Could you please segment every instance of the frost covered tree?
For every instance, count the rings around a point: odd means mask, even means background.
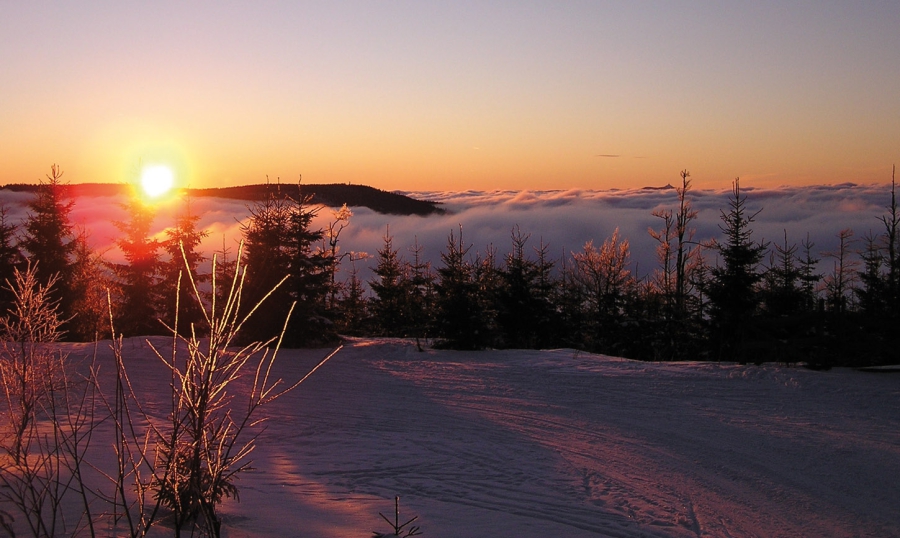
[[[655,283],[657,289],[662,298],[663,308],[663,316],[667,319],[671,318],[674,314],[675,278],[675,268],[673,248],[673,242],[675,237],[674,226],[674,217],[671,209],[655,209],[651,215],[662,220],[662,227],[658,229],[649,228],[648,232],[653,239],[657,241],[656,254],[659,267],[656,272]]]
[[[345,202],[340,209],[332,211],[332,218],[323,231],[323,250],[327,253],[329,260],[327,268],[329,275],[329,281],[326,310],[331,311],[335,309],[337,298],[341,285],[337,280],[337,274],[342,260],[352,253],[340,253],[339,238],[344,229],[348,226],[353,214]]]
[[[694,230],[690,226],[699,214],[693,207],[688,197],[688,193],[691,186],[690,173],[684,169],[681,173],[682,185],[676,189],[679,204],[678,209],[675,213],[675,226],[674,230],[676,242],[675,251],[675,287],[674,291],[675,309],[677,316],[683,319],[687,314],[690,293],[691,271],[695,267],[698,254],[697,246],[694,240]]]
[[[630,258],[629,242],[625,239],[620,239],[618,227],[611,236],[599,248],[595,247],[592,241],[588,241],[581,252],[573,254],[575,280],[580,287],[585,306],[585,317],[591,347],[599,351],[614,352],[617,339],[617,329],[623,321],[625,301],[635,283],[634,279],[629,268]]]

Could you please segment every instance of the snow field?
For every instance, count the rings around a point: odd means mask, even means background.
[[[762,366],[700,363],[644,363],[565,350],[540,351],[418,352],[411,342],[387,339],[349,339],[343,350],[299,388],[266,408],[270,417],[253,453],[254,469],[239,478],[240,502],[227,501],[222,509],[226,536],[369,537],[372,530],[388,531],[378,512],[393,518],[393,497],[399,494],[403,521],[416,515],[424,537],[565,537],[826,536],[899,536],[900,527],[900,376],[837,369],[825,373],[767,364]],[[168,375],[141,338],[126,341],[126,365],[147,410],[164,418]],[[328,350],[281,350],[276,374],[290,382],[303,376]],[[111,354],[101,342],[99,360],[105,373],[112,373]],[[95,439],[91,457],[102,458],[110,445]],[[73,356],[90,353],[90,345],[69,345]],[[110,433],[102,424],[98,437]]]

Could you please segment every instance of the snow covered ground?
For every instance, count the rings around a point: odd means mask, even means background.
[[[253,456],[255,469],[239,479],[240,502],[228,501],[224,507],[225,536],[369,537],[373,530],[389,531],[378,512],[393,517],[393,497],[400,495],[402,519],[418,515],[423,537],[490,537],[494,538],[615,536],[900,536],[900,375],[837,369],[825,373],[773,365],[755,366],[700,363],[644,363],[565,350],[539,351],[417,352],[415,345],[401,340],[350,339],[343,350],[297,390],[267,408],[271,418]],[[129,371],[150,408],[165,400],[166,373],[139,338],[125,343]],[[282,350],[277,374],[296,381],[328,351],[324,350]],[[71,345],[74,355],[90,350],[87,345]],[[101,343],[101,362],[110,359]]]

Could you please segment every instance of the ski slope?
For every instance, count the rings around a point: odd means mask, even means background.
[[[378,513],[393,517],[394,495],[400,496],[402,521],[417,515],[423,537],[521,537],[900,536],[900,375],[838,369],[822,372],[771,364],[647,363],[563,350],[539,351],[417,351],[413,342],[385,339],[350,339],[339,353],[296,390],[268,407],[270,418],[253,454],[254,470],[239,478],[240,501],[227,500],[223,508],[226,536],[366,537],[390,530]],[[128,370],[148,408],[164,414],[168,376],[141,338],[125,342]],[[289,381],[301,378],[328,350],[281,350],[276,374]],[[70,345],[73,355],[88,353],[89,345]],[[99,362],[111,360],[101,343]]]

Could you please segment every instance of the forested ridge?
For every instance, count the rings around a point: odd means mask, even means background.
[[[395,245],[388,228],[381,247],[372,259],[340,249],[340,235],[354,217],[347,201],[338,210],[325,207],[315,185],[206,189],[187,192],[182,211],[161,241],[149,238],[152,209],[133,198],[123,206],[129,218],[116,224],[125,261],[114,265],[90,250],[82,233],[77,233],[67,221],[73,202],[60,170],[54,166],[46,181],[37,186],[24,224],[9,222],[5,208],[0,216],[0,278],[13,282],[15,271],[33,263],[45,282],[56,276],[54,292],[64,316],[67,337],[77,341],[108,335],[107,290],[111,293],[116,330],[128,335],[163,334],[167,325],[183,332],[205,330],[200,310],[183,301],[178,321],[173,316],[176,296],[188,296],[187,279],[178,277],[187,266],[208,302],[222,293],[218,288],[232,280],[239,259],[247,304],[254,304],[276,288],[242,330],[243,339],[264,341],[277,335],[293,307],[284,342],[291,347],[336,342],[339,334],[407,337],[457,349],[569,347],[642,360],[707,360],[800,363],[819,369],[839,365],[865,366],[900,363],[897,324],[900,319],[900,217],[894,180],[887,189],[879,231],[857,239],[849,229],[840,232],[837,250],[822,253],[806,238],[785,237],[773,242],[758,241],[753,234],[754,219],[765,207],[751,209],[739,178],[734,181],[728,206],[721,208],[718,237],[696,238],[690,172],[682,171],[674,205],[653,212],[657,225],[647,230],[656,243],[657,265],[649,275],[633,274],[628,240],[618,232],[559,259],[550,255],[549,245],[533,241],[529,230],[511,229],[509,252],[501,256],[495,247],[474,251],[477,238],[464,235],[462,226],[449,232],[439,263],[427,262],[420,245]],[[196,249],[207,232],[196,228],[198,216],[191,213],[190,200],[194,194],[223,196],[251,199],[250,215],[242,224],[243,248],[203,254]],[[365,263],[375,274],[367,283],[358,276]],[[322,229],[311,227],[317,214],[326,218]],[[216,256],[215,275],[209,271],[211,255]],[[365,194],[360,186],[337,186]],[[4,312],[12,297],[2,296]]]
[[[343,184],[275,184],[266,183],[240,186],[211,188],[185,188],[184,194],[194,198],[211,197],[236,200],[253,201],[265,200],[273,190],[295,199],[299,196],[311,195],[314,204],[339,207],[345,204],[350,207],[367,207],[379,213],[398,215],[426,215],[443,212],[439,204],[434,202],[419,200],[400,194],[386,191],[363,185]],[[132,186],[124,183],[82,183],[63,185],[70,197],[129,195]],[[15,192],[38,192],[40,186],[33,184],[8,184],[0,189]]]

